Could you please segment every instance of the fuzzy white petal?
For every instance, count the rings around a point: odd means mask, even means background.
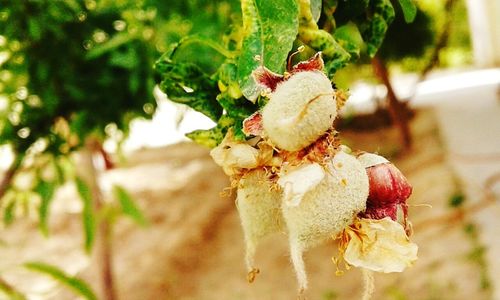
[[[283,188],[285,204],[289,206],[295,206],[299,205],[302,199],[307,192],[313,189],[322,181],[325,176],[325,171],[319,164],[315,163],[311,164],[303,165],[289,172],[278,180],[278,184]]]

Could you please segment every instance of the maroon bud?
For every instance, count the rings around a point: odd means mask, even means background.
[[[412,188],[403,174],[393,164],[388,162],[379,164],[366,168],[366,170],[369,180],[369,193],[367,205],[369,207],[383,207],[398,204],[404,204],[412,192]]]
[[[412,188],[403,174],[391,163],[381,156],[370,153],[364,153],[357,157],[366,170],[369,180],[369,195],[367,201],[366,211],[360,214],[361,217],[372,219],[381,219],[388,217],[403,224],[406,229],[408,225],[407,219],[408,211],[408,207],[406,201],[412,192]]]

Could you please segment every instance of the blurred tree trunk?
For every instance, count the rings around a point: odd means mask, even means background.
[[[82,154],[82,165],[80,171],[84,180],[88,186],[92,196],[94,207],[93,207],[95,214],[99,216],[98,221],[98,225],[96,237],[96,246],[95,253],[101,278],[103,299],[108,300],[117,300],[113,274],[112,255],[112,225],[107,215],[103,213],[105,206],[101,190],[98,181],[98,170],[96,167],[94,159],[96,154],[102,156],[106,168],[108,168],[108,157],[104,155],[100,141],[90,136],[85,142],[85,148]]]
[[[412,141],[411,133],[409,127],[409,110],[407,104],[403,102],[399,101],[394,91],[391,83],[389,77],[389,73],[386,64],[380,57],[376,56],[371,60],[375,75],[383,82],[387,89],[387,107],[389,111],[393,124],[399,129],[400,133],[401,142],[405,150],[411,149]]]

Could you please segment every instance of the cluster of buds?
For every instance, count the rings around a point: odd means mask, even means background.
[[[290,255],[297,277],[300,291],[307,289],[307,279],[303,257],[304,251],[334,238],[340,238],[340,252],[347,264],[381,272],[400,272],[416,260],[417,246],[409,241],[406,199],[411,195],[411,187],[398,169],[383,157],[368,153],[355,155],[346,147],[341,145],[333,126],[333,122],[344,99],[324,73],[321,53],[292,67],[283,75],[275,73],[262,66],[253,71],[253,76],[262,89],[262,94],[270,99],[262,110],[255,113],[243,122],[243,131],[249,138],[245,141],[235,141],[230,130],[222,143],[211,151],[212,157],[232,179],[233,187],[237,188],[237,206],[244,233],[246,248],[246,261],[249,281],[253,281],[259,270],[255,267],[254,256],[258,243],[271,233],[282,232],[289,236]]]

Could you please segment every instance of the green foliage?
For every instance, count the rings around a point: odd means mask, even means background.
[[[82,218],[83,222],[83,226],[85,237],[85,241],[84,246],[86,251],[90,253],[95,237],[96,223],[95,225],[96,220],[93,207],[93,198],[88,186],[81,178],[77,177],[75,180],[77,191],[83,203]]]
[[[27,269],[47,275],[51,277],[58,282],[71,289],[77,294],[85,299],[90,300],[98,300],[95,294],[89,286],[83,281],[75,277],[67,275],[66,273],[55,266],[47,264],[40,262],[30,262],[23,265],[27,268]]]
[[[394,9],[390,0],[355,0],[351,1],[287,0],[272,1],[254,0],[241,0],[241,24],[236,17],[223,38],[223,44],[211,40],[188,37],[171,47],[155,65],[160,77],[160,87],[172,101],[185,104],[206,115],[218,123],[214,128],[207,130],[197,130],[186,135],[195,141],[211,148],[220,143],[228,130],[232,129],[236,139],[246,139],[241,129],[243,120],[259,109],[263,97],[259,96],[262,91],[253,78],[252,73],[256,68],[263,65],[272,71],[282,74],[294,50],[301,49],[301,53],[294,58],[302,60],[311,57],[315,52],[322,51],[326,72],[330,78],[339,70],[359,59],[363,55],[374,56],[381,44],[388,28],[394,17]],[[218,68],[203,68],[198,58],[189,60],[180,57],[179,53],[193,53],[188,49],[199,49],[200,46],[208,47],[218,52],[223,59]],[[412,16],[412,2],[401,1],[408,19]]]
[[[404,16],[405,21],[408,23],[409,23],[413,22],[417,14],[417,8],[413,0],[399,0]]]
[[[40,229],[42,233],[46,236],[48,236],[48,226],[49,206],[53,198],[56,187],[55,182],[50,182],[41,180],[35,188],[35,190],[41,197],[41,202],[39,208],[39,215]]]
[[[433,25],[432,20],[428,13],[419,8],[416,12],[416,16],[412,23],[407,23],[403,16],[402,9],[395,5],[396,15],[392,25],[388,29],[384,43],[381,46],[379,52],[380,57],[387,61],[397,61],[411,57],[422,57],[429,46],[433,44],[435,37],[432,28]]]
[[[1,0],[0,4],[4,17],[0,22],[10,55],[2,67],[4,74],[11,74],[10,80],[2,80],[4,90],[0,92],[9,98],[9,106],[6,112],[9,122],[3,122],[3,129],[0,133],[0,143],[11,143],[19,154],[24,152],[38,140],[43,139],[47,144],[44,150],[56,154],[65,153],[78,147],[87,135],[96,132],[104,137],[104,127],[110,123],[116,124],[120,130],[127,131],[129,119],[133,116],[150,116],[143,109],[144,104],[156,105],[152,96],[153,74],[150,69],[153,46],[150,42],[152,33],[151,20],[144,17],[139,18],[128,12],[136,7],[130,3],[63,1],[24,1],[14,2]],[[62,119],[68,124],[70,131],[67,135],[60,132],[55,124]],[[125,28],[117,27],[116,22],[126,23]]]
[[[284,69],[286,59],[298,32],[298,23],[299,8],[296,0],[277,0],[273,1],[261,0],[241,0],[243,19],[243,37],[242,48],[239,54],[238,61],[238,81],[244,96],[253,102],[258,96],[258,89],[255,82],[250,74],[259,66],[264,65],[272,71],[282,73]]]
[[[137,223],[142,226],[147,226],[148,222],[146,218],[141,211],[137,206],[132,198],[128,192],[122,187],[115,185],[113,188],[113,192],[115,199],[117,199],[120,205],[122,213],[130,217]]]

